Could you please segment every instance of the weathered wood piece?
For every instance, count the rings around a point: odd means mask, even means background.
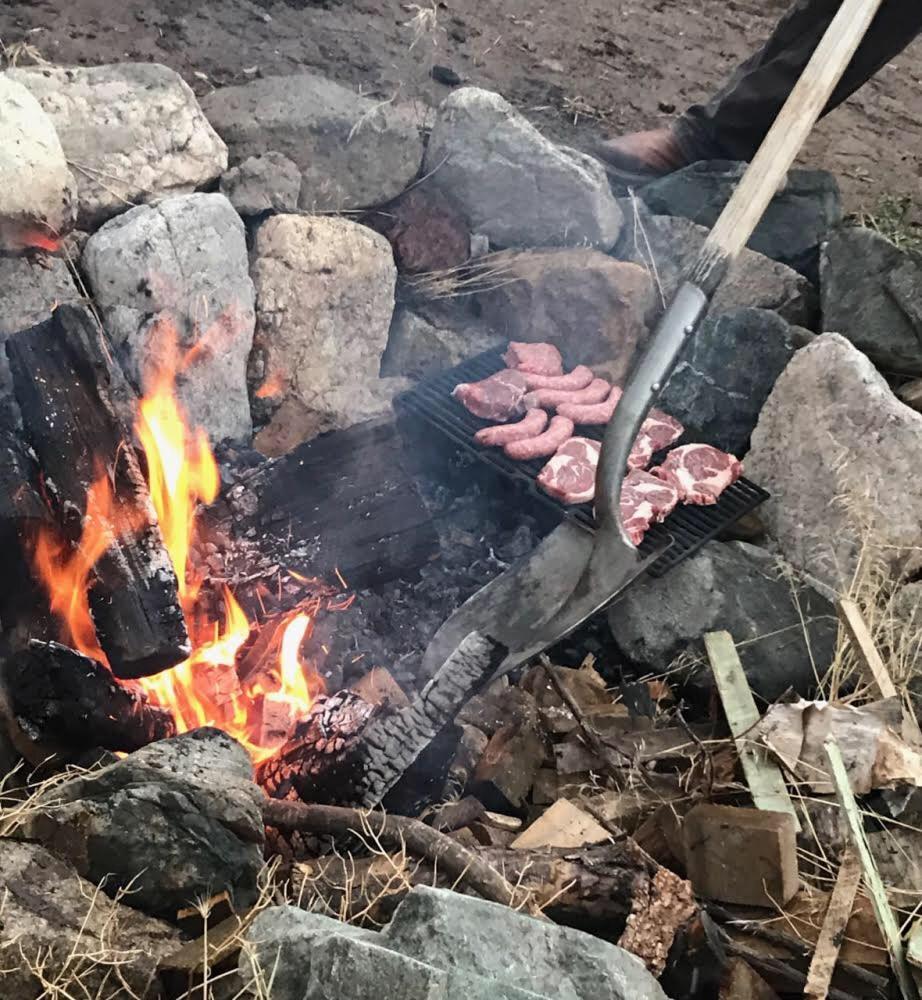
[[[843,854],[837,877],[808,971],[805,995],[810,1000],[826,1000],[845,934],[846,927],[851,915],[861,878],[861,868],[858,856],[852,848],[847,848]]]
[[[904,1000],[918,1000],[918,994],[913,976],[907,962],[900,929],[890,905],[886,890],[878,871],[865,834],[863,819],[850,785],[848,774],[840,751],[834,739],[830,738],[824,743],[838,800],[845,816],[854,847],[858,856],[865,885],[871,897],[878,923],[887,945],[894,973]]]
[[[838,617],[844,627],[855,652],[865,669],[868,679],[873,683],[877,696],[885,699],[898,697],[898,692],[886,668],[857,603],[849,599],[840,599],[838,603]]]
[[[372,420],[324,435],[302,445],[284,457],[261,465],[227,492],[226,509],[234,531],[241,532],[251,528],[277,542],[277,548],[287,554],[291,538],[316,540],[307,564],[285,563],[317,576],[339,571],[351,587],[361,588],[400,577],[419,569],[438,553],[438,539],[430,516],[405,470],[402,445],[391,420]],[[225,504],[217,504],[213,510],[219,517]]]
[[[26,437],[37,456],[45,492],[62,534],[75,545],[83,532],[89,487],[102,476],[108,480],[118,506],[118,517],[131,525],[124,537],[116,538],[95,566],[96,579],[90,590],[90,605],[99,643],[117,677],[142,677],[176,665],[189,654],[189,643],[178,595],[177,578],[163,543],[148,489],[131,443],[131,433],[119,414],[124,414],[130,389],[102,334],[85,308],[62,305],[45,321],[8,339],[6,347]]]
[[[101,748],[113,751],[133,751],[153,741],[176,735],[175,721],[169,711],[151,705],[140,690],[123,685],[101,664],[61,644],[32,640],[26,648],[11,656],[4,664],[3,675],[13,711],[24,732],[33,740],[61,744],[73,752]]]
[[[737,746],[744,773],[755,805],[764,810],[789,813],[794,817],[795,829],[800,832],[800,823],[779,767],[769,759],[764,749],[756,745],[751,736],[753,728],[759,724],[760,717],[731,635],[725,631],[706,633],[704,640],[707,654],[731,733]]]
[[[605,842],[611,839],[611,834],[592,816],[567,799],[559,799],[513,841],[510,846],[514,849],[523,850],[550,848],[564,848],[577,849]]]
[[[324,802],[366,808],[377,807],[422,753],[451,722],[463,703],[490,679],[506,652],[500,644],[475,632],[467,636],[409,707],[390,712],[370,706],[351,691],[336,695],[349,710],[351,718],[327,718],[323,705],[299,726],[292,740],[261,768],[260,780],[272,797],[287,797],[290,790],[306,802]]]

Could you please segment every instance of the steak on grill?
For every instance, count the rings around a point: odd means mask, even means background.
[[[715,503],[723,491],[741,477],[743,470],[742,463],[734,456],[709,445],[701,444],[688,444],[675,449],[669,453],[661,466],[652,470],[653,475],[675,488],[682,502],[691,504],[708,505]]]
[[[510,369],[506,369],[478,382],[457,384],[451,395],[457,399],[474,415],[483,419],[498,421],[505,421],[523,412],[522,402],[527,390],[526,378],[519,372]]]
[[[510,368],[514,368],[520,371],[537,375],[554,376],[560,376],[563,372],[563,364],[559,350],[554,346],[548,343],[536,343],[510,342],[507,350],[503,356],[503,360]]]
[[[601,447],[600,442],[582,437],[570,437],[556,452],[538,474],[537,481],[543,490],[564,504],[574,504],[590,502],[594,499],[596,473]]]
[[[629,469],[646,469],[655,453],[667,448],[679,438],[684,431],[684,427],[678,421],[659,410],[654,409],[643,423],[634,444],[627,463]]]
[[[679,493],[672,485],[642,470],[632,470],[623,480],[621,495],[621,515],[624,528],[634,545],[638,545],[649,527],[655,523],[661,522],[675,507],[679,500]]]

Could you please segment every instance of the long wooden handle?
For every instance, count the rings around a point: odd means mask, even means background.
[[[707,238],[690,276],[691,280],[709,294],[727,266],[744,248],[830,98],[881,5],[882,0],[843,0],[840,7],[732,196]]]

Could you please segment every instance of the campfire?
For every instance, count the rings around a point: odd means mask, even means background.
[[[138,403],[134,426],[163,543],[177,580],[180,605],[188,627],[191,652],[181,663],[156,675],[133,681],[152,704],[170,712],[180,733],[201,726],[217,726],[244,744],[257,764],[273,754],[290,737],[296,723],[306,717],[324,686],[321,678],[300,652],[319,609],[346,606],[326,588],[298,602],[291,610],[262,622],[249,618],[227,584],[212,590],[194,558],[208,539],[196,516],[200,505],[212,504],[220,491],[220,473],[204,429],[191,426],[176,395],[176,377],[194,358],[194,350],[182,354],[175,329],[164,323],[156,332],[151,366],[143,378],[144,392]],[[95,582],[94,567],[115,541],[130,546],[147,521],[115,495],[103,455],[96,458],[99,473],[89,486],[81,536],[71,544],[51,527],[41,526],[32,544],[32,562],[60,624],[61,641],[109,668],[109,661],[96,636],[88,599]],[[213,615],[218,604],[224,605],[220,619]]]

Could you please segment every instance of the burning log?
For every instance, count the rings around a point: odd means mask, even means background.
[[[217,503],[208,518],[230,519],[237,534],[253,529],[276,544],[269,546],[284,554],[288,566],[291,538],[316,540],[306,570],[319,576],[339,570],[351,587],[362,588],[414,573],[438,553],[438,538],[429,515],[404,467],[403,447],[392,423],[386,420],[372,420],[313,439],[281,458],[264,464],[228,491],[226,503]]]
[[[261,767],[258,779],[271,797],[278,798],[297,796],[307,802],[318,802],[372,808],[382,803],[386,795],[452,720],[464,703],[492,677],[507,650],[499,644],[475,632],[468,635],[410,706],[390,713],[375,708],[351,692],[341,692],[319,704],[285,747]]]
[[[189,643],[179,599],[177,579],[161,536],[148,490],[131,443],[131,435],[123,418],[133,401],[132,391],[91,316],[80,307],[60,306],[51,318],[8,339],[6,347],[27,439],[37,455],[44,491],[62,533],[71,544],[78,542],[94,489],[108,491],[122,524],[131,526],[118,538],[113,537],[96,563],[89,599],[96,636],[117,677],[143,677],[176,665],[189,654]]]
[[[24,732],[34,741],[56,743],[74,751],[102,748],[114,751],[133,751],[153,741],[176,735],[175,721],[167,710],[152,706],[140,691],[121,684],[103,665],[59,643],[32,640],[27,647],[9,658],[4,665],[4,677],[13,711]]]

